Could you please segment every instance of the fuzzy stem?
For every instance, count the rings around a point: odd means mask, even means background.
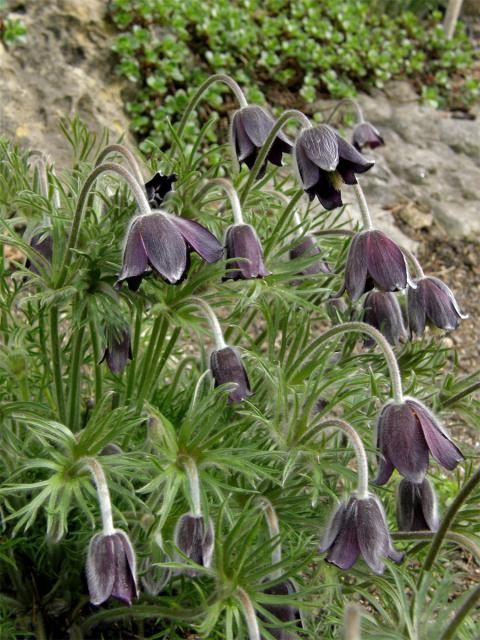
[[[303,226],[300,216],[296,210],[293,214],[294,221],[296,226],[299,233],[299,235],[304,235],[305,232]]]
[[[273,565],[279,564],[282,559],[282,551],[280,539],[280,531],[278,519],[276,512],[270,501],[266,497],[261,497],[260,502],[264,512],[265,518],[269,531],[270,540],[276,540],[275,546],[272,550],[272,556],[271,561]],[[280,569],[276,568],[270,575],[270,580],[280,578],[282,574]]]
[[[93,355],[93,360],[95,384],[95,404],[98,405],[102,399],[103,389],[102,391],[103,383],[102,365],[100,363],[101,357],[101,351],[96,322],[92,319],[89,324]]]
[[[188,480],[190,492],[190,496],[193,509],[193,516],[197,518],[202,516],[199,478],[197,465],[193,459],[189,456],[182,459],[182,461]]]
[[[71,232],[57,283],[57,288],[63,286],[72,254],[72,250],[76,248],[82,219],[86,203],[93,185],[97,178],[104,173],[112,173],[118,175],[129,184],[141,214],[146,215],[151,213],[151,209],[143,189],[132,174],[121,165],[114,163],[105,163],[96,167],[88,176],[80,193],[76,209],[73,220]]]
[[[326,120],[326,124],[330,123],[330,122],[337,111],[343,106],[347,104],[351,105],[355,108],[357,116],[357,122],[361,123],[365,122],[363,112],[358,102],[352,98],[346,97],[339,101],[333,109],[329,115]]]
[[[442,403],[444,407],[448,406],[457,402],[463,398],[479,389],[480,389],[480,381],[477,381],[456,394],[447,399]]]
[[[95,167],[99,166],[110,154],[118,154],[124,157],[128,163],[133,174],[138,182],[145,191],[144,185],[144,181],[140,167],[140,166],[134,154],[126,146],[119,144],[112,144],[105,147],[99,154],[95,163]]]
[[[136,404],[136,410],[140,413],[143,407],[144,401],[147,396],[155,374],[156,367],[167,332],[169,323],[167,318],[160,314],[155,320],[153,326],[151,335],[145,355],[142,361],[140,381],[138,385],[138,392]]]
[[[242,108],[247,107],[248,103],[244,94],[240,87],[230,76],[223,74],[214,74],[202,83],[188,103],[178,127],[177,134],[178,138],[181,138],[187,122],[190,115],[196,107],[203,95],[212,84],[219,82],[226,84],[233,92],[239,103],[239,107]]]
[[[68,386],[69,386],[67,419],[68,425],[72,431],[76,431],[80,418],[80,406],[81,369],[83,346],[83,341],[86,325],[86,317],[87,308],[85,307],[80,319],[81,325],[76,331],[73,338],[70,359],[70,366]]]
[[[224,339],[222,330],[218,319],[211,306],[199,297],[193,297],[189,300],[202,309],[210,325],[211,330],[214,338],[216,351],[217,350],[223,349],[227,346]]]
[[[55,395],[60,421],[64,423],[66,419],[66,408],[64,391],[63,386],[62,361],[62,354],[59,329],[59,316],[57,306],[52,306],[49,311],[49,328],[51,349],[52,365],[55,391]]]
[[[344,613],[344,640],[361,640],[361,610],[359,606],[351,603],[347,603]]]
[[[33,160],[33,162],[39,166],[39,173],[38,171],[39,179],[40,191],[42,196],[47,199],[48,197],[48,190],[47,167],[47,156],[42,151],[38,150],[32,150],[30,154],[29,160]]]
[[[372,219],[368,205],[362,188],[357,177],[357,182],[354,186],[354,190],[357,201],[360,211],[362,219],[363,225],[367,231],[373,229],[373,224]]]
[[[110,493],[103,469],[100,463],[94,458],[87,457],[82,459],[82,460],[89,468],[92,474],[96,486],[102,521],[103,535],[112,535],[114,531]]]
[[[403,246],[400,246],[401,250],[413,267],[415,274],[415,278],[421,278],[425,277],[424,272],[420,263],[416,256],[409,250]]]
[[[465,535],[449,531],[446,535],[447,540],[460,546],[469,551],[475,558],[476,562],[480,565],[480,547],[472,540]],[[435,532],[429,531],[415,531],[413,532],[391,532],[391,536],[392,540],[419,541],[430,541],[435,537]]]
[[[256,613],[249,596],[241,587],[237,587],[235,594],[241,605],[247,625],[249,637],[249,640],[261,640]]]
[[[477,585],[472,591],[456,612],[454,617],[447,626],[445,630],[440,637],[440,640],[450,640],[456,637],[456,631],[465,618],[480,598],[480,585]]]
[[[136,302],[135,326],[134,331],[132,351],[132,360],[127,375],[125,395],[125,404],[128,404],[130,400],[136,376],[137,365],[140,343],[143,316],[144,302],[143,298],[139,298]]]
[[[259,149],[257,157],[248,178],[240,197],[240,202],[243,203],[245,202],[249,192],[254,183],[261,168],[265,162],[268,154],[278,134],[282,129],[290,120],[295,119],[301,122],[304,128],[311,128],[311,124],[309,120],[300,110],[291,109],[285,111],[277,120],[273,126],[263,146]]]
[[[234,221],[235,224],[243,224],[244,222],[239,198],[237,193],[232,184],[228,180],[221,178],[217,178],[209,181],[208,184],[217,186],[221,188],[225,192],[229,199],[232,208]]]
[[[446,39],[451,40],[454,34],[456,25],[460,12],[464,0],[449,0],[445,16],[443,25]]]
[[[202,373],[199,377],[195,386],[194,392],[192,398],[190,406],[190,410],[191,412],[194,408],[198,400],[198,398],[202,384],[204,380],[210,373],[210,369],[208,369]]]

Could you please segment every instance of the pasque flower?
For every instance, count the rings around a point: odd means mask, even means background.
[[[447,285],[437,278],[429,276],[425,276],[414,280],[416,286],[415,290],[409,287],[407,291],[407,310],[408,320],[411,331],[419,335],[424,333],[427,320],[438,328],[448,331],[456,329],[461,319],[468,318],[461,311],[454,295]]]
[[[295,142],[294,153],[299,175],[304,189],[308,194],[311,200],[316,196],[324,207],[329,210],[342,206],[341,188],[342,184],[353,185],[357,183],[355,174],[365,172],[373,166],[374,162],[367,159],[350,144],[341,137],[329,125],[317,125],[319,126],[304,129],[300,134]]]
[[[273,118],[262,108],[256,105],[249,105],[240,109],[234,114],[231,127],[232,144],[239,163],[245,163],[249,169],[253,168],[259,150],[264,144],[274,124]],[[267,161],[277,166],[282,166],[282,153],[291,153],[293,146],[287,136],[280,131],[277,135],[267,156]],[[266,161],[257,175],[258,180],[266,173]]]
[[[44,230],[37,229],[33,234],[29,244],[34,249],[49,263],[52,263],[53,251],[53,239],[51,235]],[[31,260],[27,258],[25,265],[27,269],[36,274],[38,274],[38,270]]]
[[[275,604],[267,603],[262,605],[283,623],[300,621],[300,613],[298,607],[291,604]],[[265,590],[266,594],[282,596],[290,596],[296,593],[295,585],[288,579]],[[270,634],[277,640],[294,640],[298,637],[292,634],[288,629],[278,628],[271,628],[269,625],[268,629]]]
[[[368,293],[365,298],[363,304],[363,320],[377,329],[385,336],[391,345],[396,345],[400,340],[405,339],[407,335],[400,306],[396,297],[393,293],[374,290]],[[371,338],[365,338],[364,343],[368,346],[372,346],[375,341]]]
[[[109,337],[108,344],[105,350],[102,362],[105,360],[111,372],[115,374],[121,373],[124,369],[129,359],[132,360],[131,340],[130,331],[127,326],[120,334],[112,332]]]
[[[173,188],[173,183],[178,180],[178,176],[174,173],[169,175],[163,175],[159,172],[156,172],[152,178],[144,185],[148,201],[152,208],[158,208],[164,201],[167,195]]]
[[[292,248],[289,252],[289,256],[291,260],[303,257],[318,256],[318,260],[306,267],[301,271],[301,275],[313,275],[321,273],[331,273],[331,270],[329,266],[321,257],[321,251],[314,237],[310,234],[306,234],[301,242]]]
[[[210,366],[213,377],[215,381],[215,386],[219,386],[227,383],[236,383],[236,388],[230,391],[228,398],[229,403],[235,403],[240,402],[252,394],[248,378],[247,373],[239,355],[232,347],[226,346],[223,348],[214,350],[211,354],[210,359]]]
[[[396,551],[393,547],[383,509],[377,498],[370,495],[362,500],[352,495],[347,504],[341,503],[335,512],[327,528],[320,546],[320,552],[328,551],[327,560],[342,569],[348,569],[352,567],[361,555],[372,571],[381,575],[384,569],[384,558],[388,557],[397,562],[402,560],[403,554]]]
[[[375,286],[384,291],[392,291],[404,289],[409,281],[409,277],[406,262],[403,254],[398,245],[394,242],[384,233],[375,229],[358,232],[352,239],[346,263],[344,287],[353,301],[357,300],[365,291],[371,289]]]
[[[206,527],[203,515],[196,516],[191,513],[186,513],[179,518],[176,525],[174,533],[174,543],[182,553],[197,564],[207,568],[211,566],[214,548],[214,530],[212,521],[210,518]],[[188,569],[183,572],[191,576],[198,575],[194,569]],[[176,560],[181,561],[181,556],[177,555]]]
[[[197,222],[183,218],[158,210],[149,214],[141,215],[133,219],[127,232],[123,257],[123,267],[118,279],[118,284],[126,280],[130,289],[136,292],[144,276],[152,270],[162,277],[167,283],[174,284],[179,283],[186,275],[189,265],[189,252],[194,251],[209,263],[217,262],[221,258],[223,251],[222,247],[213,234]]]
[[[117,598],[130,606],[137,595],[136,568],[135,554],[127,534],[117,528],[112,534],[98,533],[91,539],[87,556],[86,571],[90,600],[95,605],[100,605],[110,597]]]
[[[365,121],[356,125],[353,132],[352,141],[354,147],[360,152],[365,147],[372,149],[385,145],[384,139],[376,128],[370,123]]]
[[[243,223],[241,224],[234,224],[227,229],[225,241],[225,250],[226,258],[230,261],[227,266],[228,270],[222,279],[225,280],[231,279],[235,280],[242,279],[262,278],[271,274],[265,267],[263,261],[263,250],[260,241],[254,228],[248,224]]]
[[[375,483],[382,485],[388,481],[395,467],[409,482],[418,483],[423,482],[429,461],[429,453],[441,465],[449,470],[453,470],[464,457],[434,415],[421,403],[415,399],[406,399],[401,402],[389,402],[383,408],[377,422],[377,446],[380,451],[379,469]]]
[[[434,531],[438,528],[438,517],[436,496],[433,487],[426,477],[421,483],[414,483],[404,478],[399,484],[397,493],[396,514],[397,523],[400,531],[423,531],[427,530]]]

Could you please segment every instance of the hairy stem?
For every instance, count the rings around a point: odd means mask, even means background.
[[[373,229],[373,224],[372,219],[368,205],[366,200],[365,195],[361,186],[357,178],[357,182],[354,186],[354,190],[357,201],[360,211],[362,219],[363,225],[367,231]]]
[[[102,358],[97,326],[94,320],[91,320],[89,324],[93,355],[93,360],[95,383],[95,404],[98,405],[102,399],[103,391],[103,379],[102,366],[100,362]]]
[[[363,112],[358,102],[352,98],[346,97],[341,100],[336,105],[328,116],[326,120],[326,124],[329,124],[337,111],[342,107],[348,104],[354,107],[357,117],[357,122],[361,123],[365,122]]]
[[[168,328],[168,321],[166,317],[162,315],[158,315],[154,322],[153,328],[146,352],[142,362],[140,381],[138,387],[138,393],[136,407],[137,411],[141,412],[145,398],[147,397],[151,382],[155,371],[156,361],[158,359]]]
[[[231,182],[225,179],[221,178],[216,178],[209,181],[208,184],[213,186],[217,186],[223,189],[229,199],[231,206],[233,214],[234,222],[236,224],[243,224],[244,222],[240,202],[238,195]]]
[[[139,298],[136,302],[136,310],[134,332],[132,350],[132,359],[127,375],[125,395],[125,404],[129,403],[133,389],[137,369],[137,365],[142,327],[144,304],[143,298]]]
[[[416,256],[409,250],[402,246],[401,245],[401,250],[413,267],[416,278],[421,278],[425,277],[424,272],[420,263]]]
[[[106,158],[110,155],[117,154],[123,156],[128,163],[131,170],[137,181],[144,190],[144,181],[139,163],[133,153],[126,146],[119,144],[110,144],[101,151],[96,159],[95,166],[96,167],[103,163]]]
[[[249,596],[241,587],[237,587],[235,594],[239,602],[240,602],[247,626],[249,636],[249,640],[261,640],[256,613]]]
[[[445,16],[443,25],[445,34],[447,40],[451,40],[453,36],[463,2],[463,0],[449,0]]]
[[[282,559],[282,549],[280,539],[280,531],[278,519],[275,509],[269,500],[262,496],[259,501],[262,506],[269,532],[270,540],[276,540],[275,546],[272,550],[272,556],[271,561],[273,565],[279,564]],[[270,573],[270,579],[276,579],[281,577],[281,570],[277,568]]]
[[[343,636],[344,640],[361,640],[361,609],[357,604],[347,603],[344,612],[344,634]]]
[[[223,349],[227,346],[224,339],[222,330],[218,319],[211,306],[199,297],[191,297],[189,300],[201,308],[210,325],[215,344],[215,349],[218,350]]]
[[[89,467],[96,486],[100,510],[101,514],[103,534],[106,535],[112,535],[114,531],[110,493],[104,472],[102,466],[95,458],[90,457],[86,457],[81,460],[83,462]]]
[[[72,431],[76,431],[80,421],[80,400],[81,372],[83,341],[86,325],[85,326],[86,307],[84,311],[81,315],[80,321],[81,325],[75,332],[72,342],[72,348],[70,357],[70,361],[68,405],[68,414],[67,412],[68,425]]]
[[[65,423],[66,419],[66,406],[63,385],[62,360],[62,355],[59,328],[59,314],[57,306],[53,305],[49,311],[49,327],[51,351],[52,365],[55,393],[55,397],[57,405],[59,417],[61,422]]]
[[[198,471],[196,463],[189,455],[181,459],[188,479],[193,516],[198,518],[202,516],[201,500],[200,493],[200,485]]]

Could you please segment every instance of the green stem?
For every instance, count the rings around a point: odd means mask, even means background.
[[[327,118],[325,123],[329,124],[337,111],[344,105],[349,104],[353,106],[355,110],[357,115],[357,120],[359,124],[365,122],[363,112],[358,102],[352,98],[346,97],[339,101],[333,109]]]
[[[103,380],[102,366],[100,363],[102,357],[97,327],[95,322],[91,319],[90,324],[90,331],[94,363],[93,364],[94,368],[95,386],[95,405],[99,404],[102,398],[103,390],[102,392]]]
[[[119,144],[112,144],[105,147],[99,154],[95,162],[95,166],[102,164],[107,157],[112,154],[118,154],[124,157],[128,163],[131,170],[141,187],[144,189],[144,181],[140,167],[136,157],[126,146]]]
[[[249,636],[249,640],[261,640],[258,624],[258,622],[254,608],[249,596],[241,587],[237,587],[235,594],[241,605],[247,626]]]
[[[128,369],[125,396],[125,404],[129,403],[133,389],[139,354],[139,350],[142,327],[144,304],[143,298],[139,298],[136,303],[136,311],[134,332],[132,350],[132,360]]]
[[[477,585],[471,592],[470,594],[457,611],[454,617],[448,625],[443,633],[440,637],[440,640],[450,640],[456,637],[456,631],[470,611],[475,605],[480,598],[480,585]]]
[[[80,421],[80,400],[81,372],[83,341],[86,325],[85,326],[86,314],[86,307],[81,315],[80,321],[81,325],[76,332],[73,340],[70,361],[69,390],[68,397],[68,403],[67,424],[72,431],[76,431]]]
[[[480,381],[477,381],[456,394],[447,399],[442,403],[444,407],[453,404],[457,402],[463,398],[479,389],[480,389]]]
[[[259,172],[266,160],[268,154],[274,142],[276,137],[281,130],[290,120],[294,119],[298,120],[303,124],[304,128],[310,128],[311,124],[307,117],[302,112],[292,109],[284,112],[275,123],[270,132],[264,144],[259,151],[253,167],[250,172],[249,176],[240,197],[241,205],[246,201],[249,192],[254,183]]]
[[[159,315],[155,320],[150,340],[144,357],[142,363],[142,369],[137,398],[136,409],[140,413],[143,407],[144,401],[148,394],[155,370],[155,364],[158,359],[168,328],[168,321],[163,315]]]
[[[357,182],[354,186],[354,190],[357,201],[360,211],[362,219],[363,225],[366,230],[370,230],[374,229],[371,215],[366,199],[364,192],[357,178]]]
[[[49,311],[49,325],[50,335],[51,353],[53,373],[56,404],[57,402],[58,414],[61,422],[65,423],[66,417],[66,407],[63,387],[62,364],[62,355],[60,341],[58,314],[58,309],[55,304]]]
[[[480,547],[472,540],[465,535],[449,531],[446,535],[446,539],[468,550],[475,558],[478,564],[480,564]],[[422,541],[432,541],[435,535],[435,532],[429,531],[416,531],[412,532],[392,532],[391,536],[393,540],[398,540],[413,541],[417,540]]]
[[[147,398],[150,399],[156,389],[155,384],[159,379],[161,373],[166,363],[172,352],[180,333],[180,328],[176,327],[173,332],[163,353],[160,358],[161,348],[161,344],[157,354],[153,362],[158,361],[147,390]]]

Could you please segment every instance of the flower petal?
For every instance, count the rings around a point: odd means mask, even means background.
[[[205,260],[210,263],[214,263],[221,259],[223,252],[223,248],[216,238],[211,232],[196,221],[169,214],[169,219],[175,226],[189,246]]]
[[[383,558],[387,556],[390,549],[390,539],[385,519],[383,515],[382,510],[376,500],[372,498],[362,499],[357,500],[356,520],[358,544],[363,558],[367,564],[375,573],[379,574],[383,573],[384,567],[384,563]]]
[[[344,523],[346,511],[346,505],[342,501],[338,506],[331,517],[323,535],[322,540],[319,546],[319,551],[323,553],[331,547]]]
[[[91,603],[98,606],[107,600],[111,595],[115,578],[114,563],[115,551],[114,540],[114,536],[107,536],[100,533],[93,536],[90,542],[87,556],[86,569],[87,582]]]
[[[142,240],[144,244],[149,263],[166,281],[173,284],[181,280],[186,270],[187,264],[187,248],[183,237],[167,216],[159,212],[148,215],[144,215],[137,219]]]
[[[417,285],[416,290],[409,286],[407,287],[407,314],[410,330],[418,335],[424,335],[426,320],[424,294],[424,290],[420,281],[415,280],[415,284]]]
[[[345,269],[345,287],[352,301],[356,301],[364,292],[366,283],[367,269],[367,262],[365,254],[366,250],[367,236],[367,232],[358,233],[354,236],[350,246]]]
[[[412,401],[408,401],[410,405],[415,407],[415,411],[423,432],[424,437],[431,455],[444,467],[449,470],[453,470],[465,457],[440,426],[434,416],[428,412],[425,408]]]
[[[253,227],[247,224],[235,224],[227,229],[225,245],[226,245],[226,258],[231,260],[228,266],[229,270],[222,279],[241,279],[260,278],[270,275],[271,272],[267,271],[263,263],[263,250],[257,235]]]
[[[247,157],[251,155],[255,150],[255,146],[247,134],[241,115],[241,110],[235,113],[232,120],[232,140],[238,160],[241,163],[245,161]]]
[[[112,596],[120,600],[131,607],[132,600],[136,597],[136,584],[131,572],[124,549],[123,540],[116,534],[113,535],[114,545],[114,559],[115,577],[112,589]]]
[[[226,347],[222,349],[212,351],[210,359],[210,365],[213,377],[215,381],[215,386],[219,386],[227,383],[237,383],[236,388],[229,393],[228,399],[229,403],[235,403],[240,402],[252,394],[247,374],[240,357],[232,347]]]
[[[119,283],[130,278],[141,276],[148,270],[148,260],[146,250],[141,235],[140,218],[135,218],[127,232],[123,258],[122,270],[118,278]]]
[[[428,277],[420,280],[419,285],[423,288],[424,303],[424,307],[426,315],[433,323],[437,327],[449,331],[457,329],[460,319],[466,317],[461,312],[451,290],[439,279],[432,277]]]
[[[320,174],[320,170],[306,155],[301,145],[297,142],[294,147],[294,157],[300,178],[302,182],[304,190],[308,191],[310,189],[315,186],[318,181]]]
[[[355,513],[357,500],[351,499],[347,506],[343,522],[340,530],[337,536],[329,550],[326,560],[342,569],[349,569],[354,565],[360,554],[360,549],[357,538],[357,530]]]
[[[398,289],[404,289],[407,285],[407,268],[404,256],[397,244],[381,231],[375,230],[365,232],[366,240],[366,256],[368,272],[381,290],[388,291],[394,291]]]
[[[332,172],[336,169],[339,159],[339,154],[337,141],[337,137],[333,129],[327,125],[318,125],[318,126],[303,130],[297,139],[297,145],[301,147],[308,159],[321,169],[327,172]]]

